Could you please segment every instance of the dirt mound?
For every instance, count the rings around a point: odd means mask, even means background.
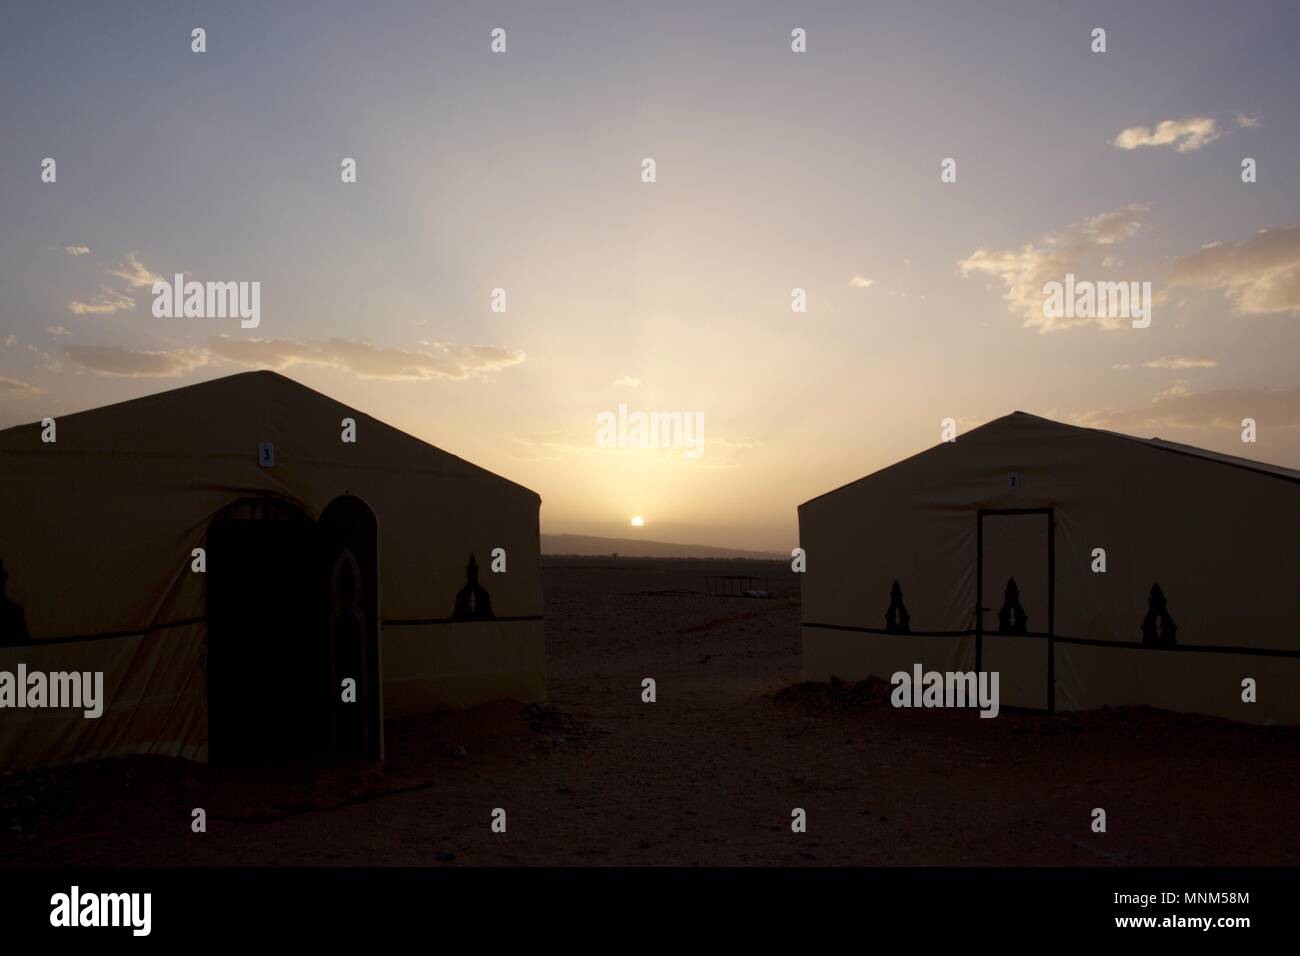
[[[1060,711],[1054,714],[1004,708],[997,719],[989,722],[1013,734],[1038,733],[1046,735],[1089,733],[1132,738],[1160,739],[1166,737],[1228,737],[1242,742],[1257,741],[1300,747],[1300,727],[1265,726],[1246,724],[1204,715],[1174,712],[1146,706],[1104,708],[1088,711]],[[872,677],[859,682],[846,682],[833,678],[828,682],[802,682],[785,687],[768,696],[774,703],[800,706],[816,712],[837,714],[895,709],[890,701],[893,685],[883,679]],[[935,712],[952,713],[936,707]]]
[[[891,708],[890,695],[893,689],[890,683],[882,679],[873,677],[857,682],[846,682],[833,678],[828,682],[803,682],[791,685],[769,695],[769,699],[778,704],[793,704],[825,712],[838,713],[885,708]]]

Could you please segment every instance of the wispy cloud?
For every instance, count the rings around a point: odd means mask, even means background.
[[[1300,310],[1300,225],[1287,228],[1261,230],[1250,238],[1234,243],[1215,242],[1188,256],[1176,260],[1170,275],[1172,285],[1204,288],[1222,291],[1238,314],[1267,314]]]
[[[1239,128],[1254,128],[1262,126],[1262,122],[1260,118],[1257,114],[1248,114],[1238,113],[1233,117]]]
[[[43,394],[45,390],[25,382],[7,377],[0,377],[0,393],[15,394]]]
[[[377,346],[361,341],[332,338],[327,340],[241,339],[220,336],[209,339],[208,348],[216,356],[245,365],[280,370],[296,365],[312,365],[339,368],[363,378],[398,380],[418,380],[436,378],[459,380],[493,372],[525,362],[525,354],[521,351],[491,346],[460,346],[437,342],[422,342],[423,350],[412,350]]]
[[[1074,417],[1077,424],[1131,432],[1170,427],[1177,428],[1205,428],[1210,427],[1239,428],[1243,418],[1250,417],[1271,426],[1284,427],[1300,426],[1300,388],[1278,389],[1253,389],[1247,388],[1196,393],[1188,390],[1185,383],[1176,383],[1173,387],[1157,395],[1150,405],[1131,409],[1092,411]]]
[[[61,325],[47,326],[47,331],[54,335],[63,336],[71,335],[71,332]]]
[[[1154,403],[1159,403],[1175,398],[1181,398],[1186,397],[1192,394],[1188,386],[1188,381],[1179,379],[1173,382],[1170,386],[1156,394],[1153,400]]]
[[[750,449],[761,448],[766,445],[763,441],[755,439],[738,439],[716,438],[709,438],[709,445],[726,448],[737,449]]]
[[[74,256],[80,256],[90,254],[90,248],[85,245],[64,245],[63,250],[66,254]]]
[[[135,308],[135,301],[131,297],[104,286],[99,295],[87,302],[74,300],[68,304],[69,310],[75,314],[88,314],[107,315],[122,311],[128,311]]]
[[[875,280],[860,275],[856,275],[849,281],[848,285],[853,288],[865,289],[869,288],[875,284]]]
[[[1112,211],[1099,214],[1072,226],[1060,237],[1048,237],[1052,245],[1063,245],[1075,252],[1089,251],[1094,247],[1108,246],[1131,238],[1136,235],[1142,224],[1142,217],[1149,209],[1149,204],[1139,203],[1124,206]]]
[[[984,274],[1001,280],[1005,288],[1004,297],[1012,314],[1023,317],[1025,327],[1036,327],[1045,332],[1094,322],[1102,327],[1117,327],[1122,320],[1104,317],[1048,317],[1043,315],[1044,285],[1050,281],[1062,281],[1067,272],[1078,272],[1088,259],[1108,247],[1133,237],[1140,229],[1150,204],[1134,203],[1091,217],[1034,242],[1028,242],[1018,248],[998,250],[979,249],[958,263],[962,275]]]
[[[87,346],[69,345],[64,347],[64,354],[77,365],[102,375],[133,378],[175,378],[208,364],[211,357],[201,348],[187,347],[171,351],[137,351],[115,346]]]
[[[61,372],[64,368],[61,360],[53,355],[34,345],[29,343],[25,348],[34,355],[38,365],[48,371],[55,372]]]
[[[1166,145],[1173,145],[1178,152],[1194,151],[1218,139],[1223,135],[1212,117],[1190,117],[1185,119],[1160,121],[1154,129],[1138,126],[1123,130],[1113,141],[1113,145],[1125,150]]]
[[[154,282],[165,281],[162,276],[150,270],[139,261],[136,253],[131,252],[126,255],[123,263],[117,267],[106,270],[109,274],[123,279],[131,286],[135,288],[152,286]]]
[[[139,351],[116,346],[66,346],[63,353],[79,366],[106,376],[175,378],[220,359],[259,368],[282,369],[295,365],[315,365],[344,369],[363,378],[398,380],[441,378],[461,380],[524,362],[524,353],[490,346],[455,346],[432,342],[427,350],[418,351],[378,347],[364,342],[335,339],[316,341],[242,339],[220,336],[210,339],[206,347],[186,347],[169,351]]]
[[[1163,369],[1178,370],[1196,368],[1215,368],[1218,364],[1216,359],[1205,357],[1170,355],[1142,363],[1142,367],[1152,369]]]
[[[626,387],[635,388],[641,386],[642,382],[640,379],[630,376],[624,376],[610,383],[616,387]]]

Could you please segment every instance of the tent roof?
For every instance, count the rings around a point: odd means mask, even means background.
[[[1300,470],[1290,469],[1285,467],[1221,453],[1181,443],[1167,441],[1157,437],[1144,439],[1108,430],[1094,429],[1051,422],[1064,428],[1105,435],[1139,443],[1168,452],[1196,457],[1206,460],[1284,478],[1293,481],[1300,481]],[[1050,420],[1018,411],[1011,414],[1049,423]]]
[[[1188,445],[1155,438],[1144,439],[1111,431],[1067,424],[1020,411],[1015,411],[971,430],[967,436],[991,430],[998,430],[1011,424],[1041,426],[1044,431],[1076,433],[1080,436],[1100,436],[1137,443],[1166,453],[1184,455],[1289,481],[1300,482],[1300,470],[1224,454]],[[832,495],[873,478],[903,463],[934,451],[933,447],[810,499],[805,504]]]
[[[215,434],[214,423],[230,423],[254,408],[276,430],[284,424],[286,408],[293,417],[305,405],[316,405],[345,413],[378,426],[398,445],[411,447],[413,470],[423,470],[434,459],[439,470],[472,474],[495,483],[504,484],[541,500],[537,493],[337,401],[283,375],[265,369],[231,375],[57,417],[61,442],[68,425],[84,433],[96,433],[98,424],[110,425],[104,432],[113,436],[112,454],[184,458],[193,457],[195,443],[203,443],[205,434]],[[195,427],[186,434],[175,432],[169,455],[159,456],[155,436],[145,435],[147,422],[171,424],[184,420]],[[38,424],[24,424],[0,430],[0,451],[19,451],[30,447],[31,441],[23,432],[42,427]],[[140,430],[129,430],[124,438],[121,423],[140,421]]]

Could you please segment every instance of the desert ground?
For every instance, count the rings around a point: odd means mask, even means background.
[[[543,705],[493,704],[467,712],[388,722],[384,765],[244,776],[163,758],[134,757],[0,777],[0,864],[199,865],[1300,865],[1300,728],[1261,728],[1137,708],[1051,716],[1009,713],[983,721],[973,712],[893,710],[885,683],[800,685],[798,583],[783,562],[605,558],[545,559],[549,701]],[[752,574],[767,580],[772,597],[724,597],[705,594],[705,574]],[[191,833],[193,807],[208,810],[208,832]],[[791,810],[807,810],[807,833],[791,832]],[[656,679],[658,702],[642,703],[641,680]],[[1094,807],[1107,810],[1107,833],[1089,829]],[[506,810],[506,833],[489,830],[493,808]]]

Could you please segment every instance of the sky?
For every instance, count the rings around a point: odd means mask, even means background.
[[[540,493],[542,530],[784,551],[797,544],[797,504],[938,443],[945,418],[961,432],[1015,410],[1300,468],[1300,6],[1293,3],[399,3],[12,3],[0,14],[0,428],[258,368],[270,368]],[[155,317],[153,282],[181,273],[194,282],[260,282],[259,326],[222,316]],[[1112,315],[1046,318],[1044,284],[1071,275],[1089,282],[1151,283],[1150,326]],[[606,447],[597,424],[620,408],[702,419],[701,449]],[[1244,417],[1257,420],[1256,443],[1241,442]],[[206,53],[192,51],[194,27],[206,30]],[[1106,52],[1092,52],[1094,27],[1105,29]],[[343,182],[343,158],[356,160],[356,182]],[[492,51],[493,29],[505,30],[505,52]],[[1255,160],[1255,182],[1243,182],[1244,159]]]

